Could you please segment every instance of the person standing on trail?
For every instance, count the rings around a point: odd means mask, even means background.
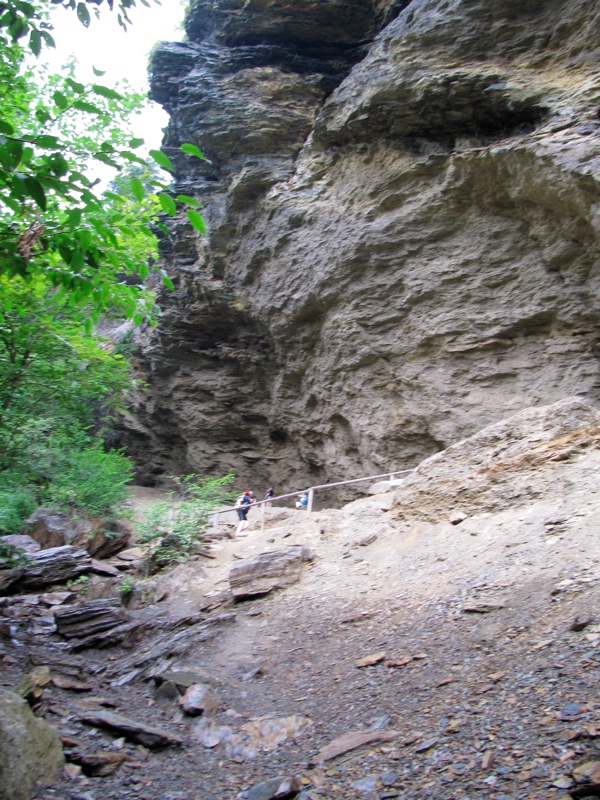
[[[306,493],[301,493],[297,495],[299,499],[296,501],[295,506],[299,509],[306,508],[308,503],[308,494]]]
[[[266,492],[265,495],[265,506],[270,507],[272,506],[272,499],[274,496],[274,491],[273,487],[269,487]]]
[[[236,535],[241,535],[242,531],[246,529],[249,525],[247,518],[249,509],[253,502],[253,493],[249,490],[236,499],[235,506],[237,510],[239,523],[236,531]]]

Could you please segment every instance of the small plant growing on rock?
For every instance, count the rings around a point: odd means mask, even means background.
[[[23,549],[3,541],[0,536],[0,570],[9,569],[21,566],[26,566],[32,563],[32,559],[27,555]]]
[[[119,594],[123,597],[131,594],[135,587],[135,582],[132,576],[125,576],[120,583],[118,589]]]
[[[233,497],[231,487],[235,474],[230,471],[227,475],[215,479],[202,477],[194,474],[172,478],[177,488],[175,492],[169,493],[167,501],[155,504],[148,508],[138,529],[138,541],[143,544],[149,544],[151,548],[147,564],[149,573],[167,566],[185,561],[194,548],[203,538],[211,515],[218,507],[232,502]]]
[[[66,585],[69,590],[73,590],[78,591],[83,596],[87,595],[89,580],[89,576],[85,575],[81,575],[75,579],[68,580]]]

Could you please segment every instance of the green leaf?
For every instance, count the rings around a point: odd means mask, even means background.
[[[133,149],[136,149],[141,146],[146,142],[143,138],[132,138],[129,142],[129,147]]]
[[[198,147],[190,143],[183,143],[180,149],[185,153],[194,156],[203,160],[207,159]]]
[[[35,28],[30,31],[29,46],[30,50],[35,54],[33,55],[39,56],[41,49],[41,35],[39,31]]]
[[[98,152],[93,155],[93,158],[112,167],[117,169],[119,168],[119,164],[104,153]]]
[[[63,93],[59,91],[55,91],[53,94],[54,103],[59,109],[63,110],[67,108],[69,103],[67,97]]]
[[[23,144],[20,140],[16,139],[12,140],[6,140],[4,144],[0,149],[0,160],[7,168],[12,170],[17,168],[21,161],[24,149]]]
[[[68,224],[71,229],[73,229],[79,225],[81,221],[82,215],[82,210],[78,208],[74,208],[69,212],[68,217]]]
[[[130,182],[130,187],[133,194],[136,199],[141,202],[143,200],[145,193],[144,187],[142,181],[138,178],[133,178]]]
[[[179,195],[175,198],[178,202],[197,207],[201,204],[192,197],[185,195]]]
[[[44,212],[47,206],[45,192],[43,186],[35,179],[29,176],[24,179],[23,183],[29,195]]]
[[[160,193],[158,197],[162,210],[169,215],[172,216],[176,213],[176,204],[172,197],[164,193]]]
[[[35,144],[39,147],[47,149],[61,149],[62,145],[59,141],[58,137],[44,134],[45,135],[38,136],[35,140]]]
[[[149,154],[158,165],[167,170],[174,173],[174,168],[169,158],[162,151],[158,150],[150,150]]]
[[[105,71],[97,69],[98,68],[92,67],[94,75],[98,77],[101,77],[105,75]]]
[[[78,2],[76,11],[78,19],[86,28],[89,26],[91,19],[88,9],[85,2]]]
[[[93,324],[91,319],[90,318],[86,318],[84,322],[84,327],[85,333],[90,336],[93,330]]]
[[[148,163],[144,159],[126,150],[119,151],[121,157],[132,163],[136,163],[146,167]]]
[[[194,228],[200,232],[205,235],[206,233],[206,229],[204,220],[200,214],[196,211],[192,209],[188,209],[186,213],[188,219]]]
[[[168,276],[164,275],[162,277],[162,282],[169,290],[173,291],[174,289],[174,285],[172,281]]]
[[[13,127],[10,123],[5,120],[0,120],[0,133],[6,135],[10,136],[14,135],[15,131]]]
[[[51,47],[55,48],[55,42],[53,38],[49,32],[45,30],[41,30],[40,33],[41,37],[43,38],[45,42],[47,47]]]
[[[122,95],[116,91],[108,87],[102,85],[94,84],[92,87],[92,91],[96,94],[111,100],[119,100],[124,99]]]
[[[50,166],[55,175],[59,177],[63,177],[68,173],[69,169],[69,165],[67,161],[61,153],[57,153],[52,156],[50,162]]]
[[[20,205],[18,201],[8,196],[0,196],[0,202],[3,202],[7,206],[15,213],[19,213],[21,209]]]
[[[92,241],[92,232],[85,228],[81,228],[77,233],[77,237],[83,251],[86,252],[91,245]]]
[[[8,32],[14,41],[16,41],[25,35],[28,29],[26,21],[21,18],[16,17],[8,27]]]
[[[81,94],[85,92],[85,86],[82,84],[69,77],[68,77],[65,82],[72,90],[78,94]]]
[[[94,105],[88,102],[81,100],[76,100],[73,104],[73,108],[84,112],[102,115],[104,113],[101,109]]]

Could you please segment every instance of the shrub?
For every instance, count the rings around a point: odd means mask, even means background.
[[[34,493],[31,489],[27,488],[6,486],[7,487],[0,487],[0,535],[5,534],[15,534],[20,532],[22,523],[33,511],[37,505]]]
[[[46,502],[65,510],[82,510],[92,515],[101,516],[111,512],[127,499],[127,484],[131,482],[133,475],[133,462],[120,451],[104,452],[101,441],[81,450],[72,450],[62,453],[58,464],[58,468],[44,493]]]
[[[203,537],[211,514],[218,506],[232,501],[231,485],[234,479],[233,471],[218,479],[204,478],[195,474],[174,478],[178,491],[170,493],[166,502],[154,504],[147,509],[138,528],[138,542],[145,544],[151,544],[151,550],[148,563],[150,571],[185,561],[196,545]]]

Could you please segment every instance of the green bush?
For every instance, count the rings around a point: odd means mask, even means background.
[[[91,515],[101,516],[111,512],[127,499],[127,484],[131,482],[133,475],[133,466],[131,460],[119,451],[104,452],[101,441],[81,450],[72,450],[61,454],[58,470],[53,476],[45,492],[46,502],[65,510],[81,510]]]
[[[34,493],[28,488],[6,486],[8,487],[0,487],[0,535],[5,534],[16,534],[20,532],[23,521],[31,514],[37,505]]]
[[[150,571],[185,561],[196,545],[202,540],[212,512],[218,507],[232,501],[231,485],[235,477],[232,471],[218,479],[203,478],[194,474],[172,479],[176,483],[177,491],[170,493],[166,502],[154,504],[147,509],[139,526],[137,538],[140,543],[152,545],[148,565]]]

